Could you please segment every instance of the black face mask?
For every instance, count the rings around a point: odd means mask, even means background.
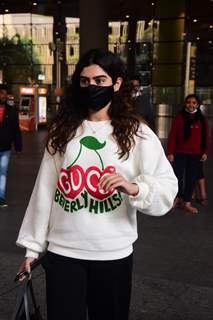
[[[113,98],[114,94],[114,90],[113,85],[109,86],[104,86],[90,85],[87,87],[80,87],[80,91],[79,102],[81,107],[89,109],[96,111],[98,111],[105,107]]]

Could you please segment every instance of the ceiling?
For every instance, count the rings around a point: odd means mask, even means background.
[[[64,15],[74,17],[79,17],[79,0],[23,0],[19,1],[15,0],[5,0],[0,2],[0,14],[7,13],[18,13],[30,12],[40,14],[55,16]],[[192,0],[185,0],[186,8],[186,29],[189,36],[189,40],[200,41],[211,41],[213,38],[213,0],[204,0],[200,1]],[[165,2],[170,0],[156,0],[151,1],[147,0],[108,0],[109,10],[109,20],[125,20],[127,15],[136,19],[149,20],[155,16],[155,5],[161,4],[161,1]],[[107,0],[99,0],[99,2],[105,1]],[[83,0],[88,1],[90,0]]]

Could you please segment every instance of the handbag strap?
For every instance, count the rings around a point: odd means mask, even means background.
[[[31,298],[34,310],[36,312],[38,311],[38,307],[36,301],[31,279],[27,279],[23,284],[19,293],[17,302],[15,310],[12,317],[12,320],[16,320],[18,318],[23,314],[25,314],[26,320],[30,320],[30,298]]]
[[[24,304],[23,301],[26,290],[27,290],[28,280],[25,280],[23,284],[23,285],[20,286],[20,290],[19,291],[17,300],[16,305],[14,311],[14,312],[11,319],[14,320],[16,320],[19,314],[23,313]]]
[[[29,284],[29,289],[33,305],[35,310],[39,309],[38,308],[37,302],[36,301],[33,287],[32,282],[30,279]]]
[[[25,314],[26,318],[26,320],[30,320],[30,300],[31,298],[32,302],[35,313],[39,314],[40,318],[42,319],[39,312],[39,308],[37,304],[34,292],[32,283],[32,279],[29,279],[27,276],[26,279],[21,283],[20,288],[18,295],[16,304],[11,320],[18,320],[21,315]],[[34,262],[30,270],[34,270],[38,265],[42,264],[44,259],[45,259],[45,254],[38,259]]]
[[[29,289],[29,283],[30,279],[27,284],[26,289],[24,293],[24,306],[26,318],[26,320],[30,320],[30,314],[29,299],[28,293]]]

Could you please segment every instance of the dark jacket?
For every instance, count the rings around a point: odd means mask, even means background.
[[[5,111],[3,121],[1,125],[0,123],[0,152],[10,150],[12,147],[13,144],[15,149],[18,152],[22,151],[22,137],[21,132],[19,126],[19,121],[17,109],[13,106],[8,106],[6,103],[5,107]]]
[[[154,132],[155,130],[155,118],[153,108],[150,102],[149,97],[147,94],[143,93],[143,94],[135,98],[135,103],[136,111],[147,123]]]

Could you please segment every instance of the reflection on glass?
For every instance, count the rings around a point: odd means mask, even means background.
[[[156,129],[156,133],[160,139],[167,139],[168,137],[168,136],[172,121],[172,117],[160,116],[156,116],[156,121],[155,125]]]
[[[14,14],[6,14],[0,16],[0,20],[1,24],[0,29],[0,38],[1,56],[0,61],[5,67],[3,71],[4,81],[11,83],[28,83],[32,84],[37,82],[38,78],[38,74],[42,71],[45,78],[44,83],[52,83],[52,73],[53,55],[50,54],[49,47],[49,43],[53,42],[53,17],[27,13],[16,13]]]
[[[77,44],[67,44],[66,47],[66,59],[68,64],[76,64],[79,58],[79,45]]]
[[[109,26],[108,46],[109,50],[120,55],[120,56],[124,62],[127,62],[128,46],[127,47],[128,35],[128,22],[126,21],[115,21],[113,22],[109,22],[108,26]]]
[[[53,79],[52,78],[52,65],[35,65],[33,66],[33,70],[34,78],[35,76],[37,80],[38,79],[38,75],[41,74],[43,75],[44,79],[43,78],[42,83],[47,83],[45,84],[52,83]]]
[[[15,25],[13,24],[22,25],[30,25],[31,21],[31,14],[27,13],[20,13],[18,14],[4,14],[2,18],[2,23],[4,23],[6,25]]]
[[[68,64],[68,79],[66,80],[71,81],[71,77],[75,70],[75,64]]]
[[[53,59],[53,55],[50,55],[49,47],[50,46],[41,44],[39,45],[33,45],[33,50],[38,58],[40,64],[52,64],[54,63]]]
[[[80,40],[79,31],[80,23],[80,19],[78,18],[67,17],[66,20],[67,33],[66,34],[66,61],[68,65],[68,80],[70,79],[73,73],[75,68],[74,66],[77,62],[79,58],[79,44]]]
[[[184,49],[183,51],[184,46],[184,42],[175,42],[157,43],[155,42],[153,46],[153,56],[154,62],[162,63],[166,64],[171,63],[175,64],[176,63],[182,63],[183,59],[183,55]]]
[[[138,21],[137,22],[136,40],[136,42],[149,42],[149,43],[153,42],[153,39],[154,25],[156,28],[154,20],[146,21],[140,20]]]
[[[79,44],[79,34],[80,20],[79,18],[75,18],[67,17],[66,20],[66,25],[67,29],[66,40],[67,43],[75,44]]]
[[[154,85],[153,89],[153,93],[154,99],[153,103],[156,105],[161,104],[166,104],[174,106],[179,105],[182,103],[182,87],[168,86],[170,87],[155,87]]]

